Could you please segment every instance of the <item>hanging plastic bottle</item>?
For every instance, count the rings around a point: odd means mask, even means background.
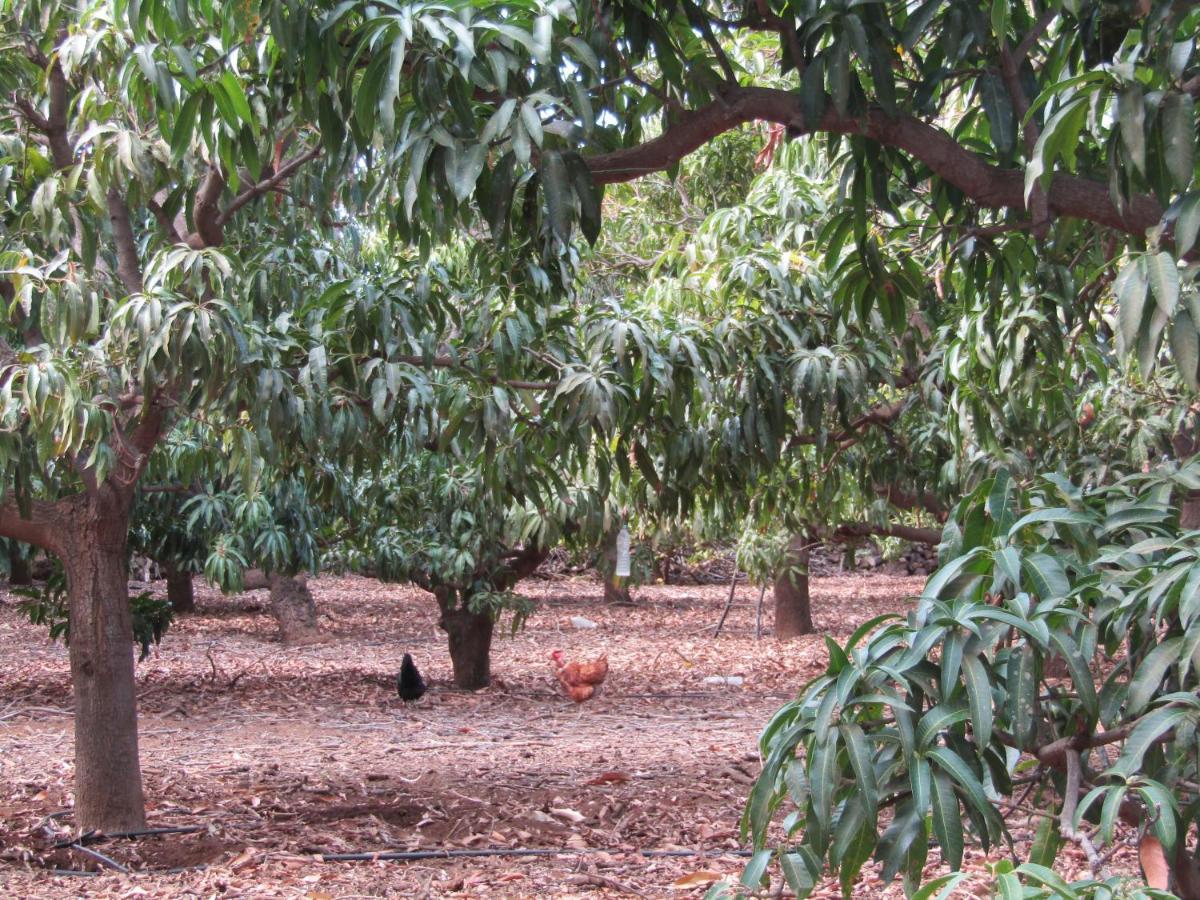
[[[618,577],[628,577],[631,573],[630,544],[630,535],[624,524],[616,537],[616,562],[614,574]]]

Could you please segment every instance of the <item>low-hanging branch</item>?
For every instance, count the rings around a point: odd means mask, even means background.
[[[724,86],[715,102],[685,113],[659,136],[639,145],[586,158],[594,179],[603,184],[634,180],[670,168],[720,134],[750,122],[761,121],[785,125],[792,136],[822,133],[857,135],[905,152],[982,207],[1025,212],[1024,171],[993,165],[939,128],[908,115],[891,116],[876,106],[859,115],[840,114],[830,104],[819,122],[806,122],[800,92],[749,86]],[[1122,209],[1112,199],[1107,184],[1057,172],[1045,189],[1048,216],[1084,219],[1139,238],[1162,219],[1162,206],[1150,195],[1133,196]]]
[[[938,545],[942,539],[942,533],[939,529],[899,524],[844,523],[837,526],[833,535],[834,541],[844,541],[864,537],[880,536],[901,538],[908,541],[930,545]]]

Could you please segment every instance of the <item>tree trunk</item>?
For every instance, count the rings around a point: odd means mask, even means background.
[[[791,539],[785,552],[780,571],[774,585],[775,611],[775,637],[782,640],[813,633],[814,629],[811,614],[808,567],[810,553],[807,540],[804,536],[796,536]]]
[[[180,571],[168,566],[167,571],[167,597],[175,614],[185,614],[192,613],[196,610],[193,585],[193,576],[191,572]]]
[[[1187,494],[1182,502],[1180,514],[1180,528],[1187,530],[1194,530],[1200,528],[1200,496],[1194,498],[1191,494]]]
[[[75,825],[82,830],[116,832],[145,828],[144,798],[139,765],[133,637],[126,566],[129,500],[104,487],[82,501],[62,558],[67,573],[70,629],[69,653],[75,704]]]
[[[610,604],[627,605],[631,605],[633,602],[629,589],[624,584],[624,579],[616,576],[611,576],[605,579],[604,588],[604,601]]]
[[[10,576],[9,584],[13,586],[29,586],[33,584],[32,569],[29,558],[22,551],[22,547],[16,541],[11,541],[9,547]]]
[[[452,663],[454,684],[459,688],[475,690],[487,687],[490,682],[490,652],[494,628],[494,620],[489,613],[475,613],[466,608],[465,601],[455,605],[452,597],[443,592],[437,592],[438,601],[442,610],[438,626],[447,632]]]
[[[278,622],[281,642],[291,646],[322,642],[325,638],[319,627],[315,602],[303,576],[295,577],[273,574],[269,577],[271,612]]]
[[[626,605],[631,605],[633,601],[627,583],[627,578],[614,575],[617,557],[616,545],[617,533],[613,532],[607,538],[598,568],[604,583],[604,602],[611,604]]]

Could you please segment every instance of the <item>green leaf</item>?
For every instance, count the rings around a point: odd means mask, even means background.
[[[971,877],[969,873],[959,872],[953,872],[934,879],[925,884],[913,894],[910,900],[945,900],[951,896],[957,888]]]
[[[452,186],[456,198],[460,203],[469,197],[473,192],[485,165],[488,151],[485,144],[476,144],[467,148],[465,152],[460,155],[453,176]]]
[[[1194,111],[1194,101],[1190,95],[1171,91],[1165,95],[1160,106],[1160,113],[1164,154],[1167,169],[1178,189],[1185,190],[1190,184],[1194,176],[1194,155],[1196,136],[1196,125]]]
[[[993,705],[990,680],[988,676],[985,664],[981,656],[968,656],[963,658],[962,665],[970,712],[970,718],[976,746],[981,751],[990,742],[993,720]]]
[[[1143,756],[1160,736],[1174,728],[1196,718],[1194,712],[1180,707],[1167,706],[1155,709],[1138,720],[1122,747],[1121,755],[1111,769],[1113,773],[1130,777],[1141,769]]]
[[[1146,262],[1150,288],[1163,315],[1169,318],[1174,314],[1179,298],[1180,287],[1179,272],[1174,257],[1169,252],[1162,251],[1149,255]]]
[[[590,244],[594,245],[601,233],[603,188],[596,181],[589,167],[576,152],[563,154],[570,173],[572,186],[579,203],[581,231]]]
[[[801,845],[793,852],[780,854],[779,858],[781,869],[790,888],[799,898],[807,897],[816,885],[822,870],[822,865],[810,848]]]
[[[541,181],[546,200],[550,227],[555,235],[565,243],[570,237],[573,215],[571,199],[573,195],[568,178],[567,166],[560,152],[552,151],[544,154],[542,158]]]
[[[1026,554],[1022,560],[1022,569],[1029,579],[1033,591],[1042,600],[1065,598],[1070,594],[1071,587],[1069,578],[1062,564],[1057,557],[1044,553]]]
[[[922,592],[922,598],[933,599],[939,599],[952,582],[967,571],[978,572],[980,565],[986,563],[986,550],[981,546],[975,546],[962,555],[952,560],[941,568],[930,578]]]
[[[242,85],[232,71],[226,69],[219,78],[219,83],[237,115],[242,121],[253,129],[256,124]]]
[[[1029,862],[1038,865],[1048,868],[1052,867],[1062,843],[1057,819],[1047,816],[1041,820],[1030,848]]]
[[[1067,156],[1068,168],[1073,168],[1074,155],[1079,143],[1079,135],[1085,122],[1088,105],[1083,97],[1075,97],[1069,101],[1050,118],[1038,139],[1026,167],[1024,186],[1024,201],[1027,207],[1031,194],[1038,181],[1052,172],[1055,160],[1061,155]]]
[[[844,897],[850,897],[854,883],[864,863],[869,859],[877,841],[877,835],[873,818],[868,817],[859,798],[851,796],[843,808],[830,853],[830,861],[837,866]]]
[[[1065,662],[1069,670],[1081,704],[1087,714],[1093,718],[1099,716],[1099,705],[1093,678],[1085,658],[1071,636],[1057,629],[1050,629],[1050,641]]]
[[[878,791],[872,755],[862,728],[854,723],[842,723],[839,727],[851,764],[859,791],[859,800],[864,804],[866,815],[873,820],[876,816],[878,804]]]
[[[834,44],[830,51],[828,71],[828,79],[829,91],[835,108],[839,115],[846,116],[850,92],[850,82],[849,49],[847,41],[839,38]]]
[[[954,726],[967,720],[970,714],[967,707],[938,704],[926,712],[919,722],[916,734],[917,745],[921,750],[932,746],[941,733]]]
[[[1144,173],[1146,168],[1145,109],[1141,84],[1134,83],[1122,90],[1118,96],[1117,111],[1122,141],[1131,161],[1139,172]]]
[[[1040,715],[1040,707],[1037,700],[1038,668],[1037,653],[1027,644],[1012,647],[1009,655],[1007,678],[1008,702],[1008,715],[1015,740],[1020,748],[1032,748],[1036,742]]]
[[[1104,843],[1111,844],[1113,840],[1115,827],[1121,804],[1127,794],[1127,787],[1123,785],[1109,787],[1102,808],[1100,827],[1100,834]]]
[[[1190,193],[1182,200],[1178,216],[1174,225],[1175,247],[1176,253],[1181,257],[1187,254],[1195,244],[1200,231],[1200,193]]]
[[[933,773],[931,798],[932,802],[932,821],[934,833],[942,852],[943,858],[952,870],[957,871],[961,868],[964,848],[962,819],[957,798],[950,778],[944,771],[938,770]]]
[[[519,111],[521,122],[534,145],[541,147],[544,139],[543,129],[538,109],[532,100],[526,100],[520,107]]]
[[[1200,367],[1200,336],[1189,312],[1182,308],[1176,315],[1171,327],[1170,336],[1171,352],[1180,376],[1193,392],[1200,390],[1200,380],[1198,380],[1198,367]]]
[[[773,853],[770,849],[756,851],[742,872],[741,883],[748,888],[754,889],[760,886]]]
[[[1079,525],[1096,525],[1095,517],[1086,513],[1062,508],[1039,509],[1027,514],[1015,522],[1009,530],[1007,538],[1011,543],[1017,536],[1021,529],[1033,524],[1047,523]]]
[[[1124,353],[1129,354],[1134,353],[1145,315],[1145,301],[1149,284],[1144,258],[1136,258],[1128,261],[1121,270],[1114,282],[1114,291],[1119,301],[1119,332]]]
[[[1126,706],[1126,716],[1137,716],[1156,694],[1171,665],[1177,660],[1182,637],[1178,636],[1169,639],[1155,647],[1138,666],[1129,684]]]
[[[830,728],[824,741],[817,744],[813,754],[809,777],[812,793],[812,800],[814,815],[818,823],[827,835],[830,827],[833,795],[838,779],[837,759],[839,732]]]
[[[994,895],[1006,900],[1021,900],[1024,896],[1024,891],[1019,879],[1016,875],[1011,872],[1000,873],[997,877],[996,884],[997,889]]]
[[[998,72],[989,70],[978,80],[980,98],[989,123],[994,145],[1002,157],[1011,153],[1015,145],[1015,117],[1011,99]],[[1003,6],[1007,12],[1008,0],[995,0],[995,5]]]

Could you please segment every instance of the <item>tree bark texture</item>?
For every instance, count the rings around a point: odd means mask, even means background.
[[[447,633],[455,686],[469,690],[475,690],[487,687],[490,682],[490,652],[495,622],[489,613],[475,613],[466,608],[465,602],[453,605],[453,599],[440,592],[437,599],[442,610],[438,626]]]
[[[67,573],[70,627],[69,653],[75,700],[75,818],[79,829],[111,832],[145,828],[144,798],[139,764],[133,636],[128,590],[125,547],[128,530],[129,498],[110,488],[103,487],[79,501],[74,526],[67,537],[62,558]]]
[[[167,573],[167,597],[175,614],[184,614],[193,613],[196,609],[194,595],[193,576],[192,572],[180,571],[168,566]]]
[[[325,638],[317,622],[317,611],[315,602],[303,576],[296,577],[273,574],[269,576],[271,613],[278,622],[280,638],[285,645],[294,646],[322,642]]]
[[[814,629],[811,614],[808,567],[810,553],[807,539],[802,536],[796,536],[791,539],[785,552],[780,571],[774,585],[775,611],[775,638],[782,640],[813,633]]]

